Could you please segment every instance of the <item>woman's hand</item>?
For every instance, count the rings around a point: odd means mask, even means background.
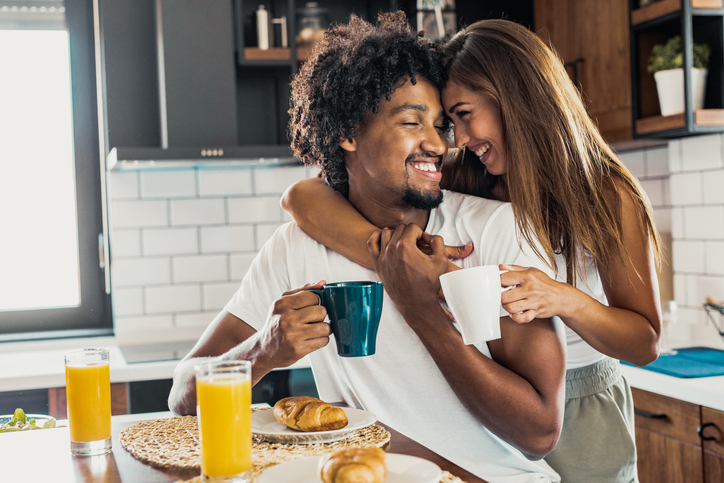
[[[444,241],[441,237],[428,234],[415,224],[397,226],[394,230],[387,228],[375,232],[368,241],[368,248],[378,275],[383,282],[387,292],[401,311],[406,307],[418,309],[429,305],[430,301],[437,303],[437,297],[440,290],[439,276],[449,271],[449,261],[445,251]],[[430,247],[430,254],[426,254],[418,248],[418,240]]]
[[[501,282],[503,286],[517,286],[502,293],[501,300],[503,307],[514,321],[518,323],[527,323],[536,318],[547,318],[558,315],[563,316],[567,309],[566,305],[569,301],[566,296],[567,291],[570,286],[552,279],[540,269],[500,264],[499,269],[509,271],[501,275]]]

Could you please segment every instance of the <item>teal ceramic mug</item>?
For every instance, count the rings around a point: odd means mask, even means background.
[[[338,355],[345,357],[357,357],[373,355],[376,349],[376,340],[382,309],[384,292],[382,282],[364,281],[354,281],[352,282],[339,282],[326,284],[322,289],[309,289],[320,297],[321,304],[325,306],[336,342]]]

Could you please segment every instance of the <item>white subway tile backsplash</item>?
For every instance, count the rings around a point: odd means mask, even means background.
[[[223,198],[215,198],[213,199],[170,200],[171,224],[174,226],[199,225],[209,225],[226,224],[225,202]]]
[[[256,255],[256,251],[252,253],[234,254],[230,255],[231,280],[237,281],[241,281],[249,269]]]
[[[644,150],[638,150],[636,151],[631,151],[620,153],[618,154],[619,158],[624,164],[637,178],[641,178],[646,175]]]
[[[240,225],[236,226],[226,226],[204,227],[200,227],[201,243],[201,249],[202,253],[226,252],[237,252],[254,250],[254,227],[251,225]]]
[[[668,208],[654,208],[654,219],[655,225],[657,229],[660,233],[672,233],[672,210]]]
[[[682,274],[675,273],[673,277],[674,297],[675,301],[680,307],[687,305],[687,276]]]
[[[143,314],[144,310],[143,295],[143,289],[139,287],[127,288],[122,288],[114,286],[112,290],[112,307],[114,318],[119,316]]]
[[[222,309],[229,301],[233,295],[240,287],[240,282],[227,282],[225,283],[204,283],[202,288],[203,294],[203,309],[207,311],[218,310]]]
[[[670,178],[670,190],[671,204],[674,206],[695,205],[699,205],[703,203],[703,190],[702,175],[699,171],[694,173],[676,174],[672,174]]]
[[[684,233],[686,239],[696,239],[715,240],[724,239],[724,206],[713,206],[711,207],[688,207],[684,208]]]
[[[115,229],[120,228],[126,228],[168,226],[169,221],[168,212],[168,202],[165,200],[145,200],[143,201],[114,201],[109,212],[110,222],[110,226]]]
[[[252,181],[253,171],[241,170],[236,170],[232,171],[226,170],[200,170],[198,173],[199,196],[221,196],[252,195]]]
[[[691,171],[724,167],[724,163],[722,159],[722,136],[719,134],[712,134],[685,138],[681,140],[682,146],[682,171]]]
[[[109,173],[108,180],[108,186],[109,196],[111,200],[128,199],[139,199],[139,172],[121,172],[113,171]]]
[[[703,202],[706,204],[724,204],[724,170],[717,170],[713,171],[709,171],[702,173],[703,179]]]
[[[677,325],[672,326],[672,338],[674,333],[692,326],[704,324],[705,314],[700,304],[697,308],[691,307],[679,307],[677,311],[678,319]]]
[[[684,209],[680,207],[673,207],[671,210],[671,234],[674,239],[680,239],[684,238],[684,224],[683,217]]]
[[[212,255],[180,256],[174,257],[172,261],[173,271],[173,283],[217,281],[227,281],[229,278],[228,259],[226,254],[221,255]]]
[[[171,228],[153,229],[147,228],[142,231],[143,252],[144,256],[164,255],[172,255],[198,253],[198,229],[194,227],[192,228]]]
[[[681,140],[670,140],[668,146],[669,171],[672,173],[679,172],[682,170],[681,154],[682,148],[681,144]]]
[[[720,275],[724,275],[724,241],[707,241],[705,244],[705,270],[702,271],[703,273]]]
[[[229,219],[229,223],[244,223],[282,221],[282,210],[280,206],[280,200],[279,196],[262,196],[264,197],[232,198],[228,198]]]
[[[260,250],[263,245],[271,238],[274,233],[282,224],[261,224],[256,226],[256,249]]]
[[[650,180],[641,180],[641,185],[644,191],[647,195],[653,207],[660,207],[666,205],[665,196],[664,179],[652,179]]]
[[[201,310],[201,289],[199,284],[190,284],[186,285],[170,285],[146,287],[145,292],[145,299],[146,313],[151,314],[186,312],[197,312]]]
[[[174,314],[175,327],[205,327],[209,325],[219,313],[218,311],[207,311],[205,312],[192,313]]]
[[[724,300],[724,277],[720,276],[697,276],[691,275],[687,277],[687,306],[692,307],[702,307],[707,296],[711,296],[716,300]]]
[[[114,330],[118,333],[144,331],[156,329],[166,328],[170,329],[173,325],[173,317],[170,315],[154,315],[152,316],[128,316],[116,317],[114,320]]]
[[[162,257],[160,258],[141,258],[112,260],[111,267],[112,283],[114,287],[123,287],[138,286],[169,283],[171,279],[170,270],[170,262],[169,258]]]
[[[111,277],[114,287],[130,287],[142,285],[149,285],[167,283],[171,282],[171,265],[169,259],[164,257],[160,258],[125,258],[111,261]]]
[[[189,170],[175,170],[173,171],[141,171],[140,178],[141,194],[142,198],[163,198],[186,197],[196,197],[196,182],[195,171]]]
[[[646,150],[645,151],[645,157],[646,175],[647,177],[666,176],[669,174],[669,150],[668,145],[664,147],[658,147]]]
[[[141,233],[139,229],[132,229],[128,230],[114,230],[111,234],[109,241],[110,245],[111,256],[115,259],[127,257],[137,257],[141,255]]]
[[[277,194],[281,195],[290,185],[307,177],[307,169],[302,166],[285,167],[274,169],[263,169],[255,170],[255,194],[259,195],[264,194]]]
[[[698,241],[674,240],[672,245],[672,258],[674,271],[678,273],[703,273],[705,265],[705,242]]]

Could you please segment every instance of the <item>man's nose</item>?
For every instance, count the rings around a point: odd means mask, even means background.
[[[441,156],[446,153],[448,148],[447,143],[443,136],[439,133],[437,129],[433,128],[427,132],[421,143],[421,149],[426,152],[431,152]]]

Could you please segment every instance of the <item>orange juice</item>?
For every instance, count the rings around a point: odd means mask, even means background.
[[[109,361],[101,361],[88,363],[66,364],[66,387],[68,414],[70,428],[71,442],[86,442],[103,440],[111,436],[111,415]]]
[[[197,412],[199,421],[202,453],[201,458],[202,474],[206,476],[233,476],[251,470],[251,382],[249,374],[238,373],[198,375],[196,380],[197,398]]]

